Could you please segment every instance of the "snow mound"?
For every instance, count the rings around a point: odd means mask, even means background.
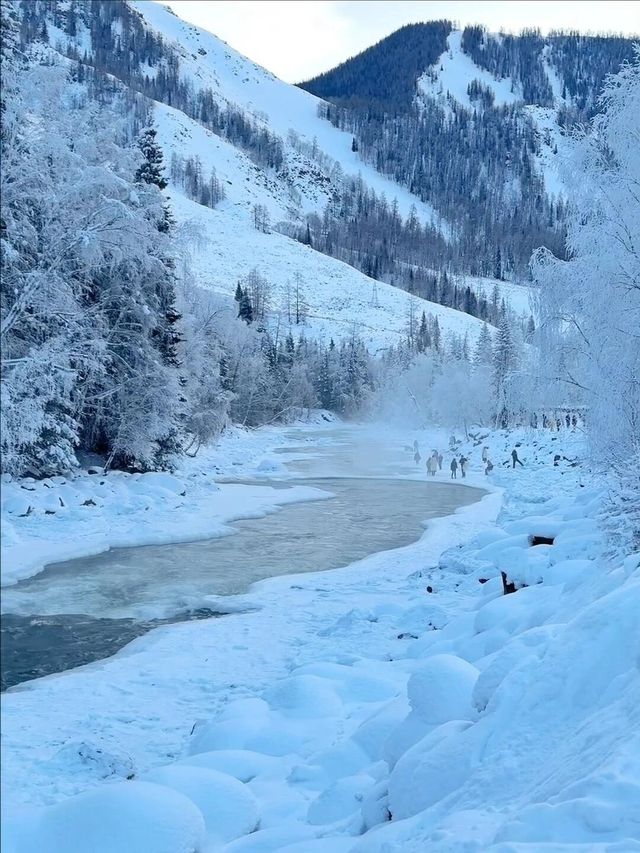
[[[433,656],[419,669],[410,676],[407,689],[410,705],[427,723],[440,724],[456,719],[468,719],[471,712],[471,697],[478,675],[478,670],[466,661],[456,656],[447,654]]]
[[[189,766],[164,766],[145,775],[146,780],[171,789],[189,798],[199,809],[203,816],[209,842],[223,843],[248,834],[255,830],[259,819],[258,803],[249,789],[232,776],[203,767]]]
[[[287,715],[299,718],[315,718],[319,716],[336,716],[340,711],[342,706],[330,682],[326,679],[311,675],[300,675],[281,680],[264,694],[264,698],[274,710],[278,710]]]
[[[373,786],[374,781],[370,776],[362,774],[356,776],[344,777],[334,782],[328,787],[310,804],[307,816],[308,822],[313,825],[319,825],[330,824],[348,817],[359,810],[365,796]]]
[[[258,776],[272,772],[276,767],[280,766],[278,761],[273,757],[247,750],[235,750],[231,749],[200,753],[186,757],[180,760],[179,764],[210,769],[233,777],[243,783],[249,782]]]
[[[219,750],[243,750],[247,748],[247,742],[263,730],[269,719],[269,707],[264,700],[257,698],[233,701],[220,712],[216,719],[210,722],[200,722],[196,726],[188,748],[189,754],[194,755]]]
[[[437,802],[462,785],[471,773],[475,731],[469,722],[455,720],[438,727],[408,750],[400,759],[389,776],[389,808],[393,819],[403,819],[417,814]]]
[[[205,823],[201,812],[189,798],[164,786],[141,781],[107,785],[66,800],[42,811],[32,825],[22,827],[22,831],[13,840],[15,853],[113,853],[191,853],[202,849],[205,837]]]

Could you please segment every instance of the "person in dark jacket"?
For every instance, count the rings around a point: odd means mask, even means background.
[[[512,467],[515,469],[517,463],[521,465],[521,467],[524,467],[522,462],[521,461],[518,456],[517,450],[514,448],[512,451],[511,455],[512,459]]]
[[[451,476],[452,480],[457,478],[457,473],[458,463],[455,457],[454,457],[451,462],[450,468],[451,470]]]
[[[463,455],[461,455],[459,462],[461,473],[463,478],[465,478],[466,474],[466,468],[468,461],[468,459]]]

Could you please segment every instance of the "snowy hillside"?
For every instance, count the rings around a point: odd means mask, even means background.
[[[418,214],[424,221],[430,221],[434,215],[433,210],[398,184],[388,179],[365,162],[351,150],[352,138],[350,134],[340,131],[318,116],[319,99],[295,86],[285,83],[266,70],[240,54],[216,36],[183,21],[167,8],[158,3],[131,0],[130,4],[179,56],[181,72],[191,78],[195,86],[210,86],[221,101],[233,103],[264,123],[287,143],[288,150],[292,147],[287,140],[290,131],[297,133],[302,141],[311,144],[315,143],[319,151],[338,163],[346,174],[356,175],[360,173],[367,184],[378,193],[385,193],[388,199],[397,198],[400,211],[406,217],[412,205],[416,206]]]
[[[175,214],[186,235],[196,219],[200,230],[191,246],[196,282],[231,295],[239,278],[256,268],[276,290],[286,287],[288,278],[298,273],[306,283],[305,296],[312,324],[305,332],[342,338],[357,331],[374,350],[400,341],[404,332],[409,291],[453,305],[402,280],[402,266],[390,267],[381,275],[372,272],[379,251],[372,239],[350,249],[313,243],[325,256],[274,232],[300,233],[310,213],[322,219],[343,191],[344,177],[360,178],[367,192],[374,192],[382,205],[394,203],[400,218],[434,227],[419,244],[428,254],[437,234],[445,247],[453,234],[444,215],[361,157],[351,133],[318,116],[319,106],[327,104],[305,90],[285,83],[211,34],[186,23],[161,4],[134,1],[106,10],[116,16],[110,27],[112,34],[136,25],[159,45],[155,54],[138,50],[139,38],[132,61],[135,77],[119,66],[111,48],[102,61],[97,56],[99,34],[90,18],[78,24],[72,37],[64,27],[49,23],[49,42],[68,57],[82,52],[110,70],[126,87],[152,95],[155,120],[167,170],[175,156],[197,162],[205,181],[214,173],[226,196],[213,215],[209,208],[198,209],[179,182],[171,187]],[[442,71],[431,85],[446,92],[452,86],[455,97],[467,105],[466,85],[477,77],[495,86],[500,102],[511,102],[506,79],[499,82],[478,66],[460,49],[460,32],[450,34],[448,52],[442,56]],[[254,136],[249,143],[241,135],[208,128],[202,112],[210,98],[219,110],[231,109],[239,121],[251,124]],[[476,335],[481,325],[471,317],[425,302],[416,309],[438,317],[443,332]],[[265,132],[282,153],[277,168],[255,155],[255,133]],[[521,290],[501,286],[501,295],[519,316],[527,312]],[[269,239],[255,231],[253,217],[255,205],[265,210],[271,223]],[[360,270],[399,284],[398,292],[379,282],[377,297],[372,282]],[[376,239],[384,242],[389,225],[382,222]],[[487,288],[465,281],[479,295],[487,295]],[[175,74],[171,84],[158,81],[170,74]],[[496,325],[499,318],[477,315]],[[445,262],[456,269],[454,255]]]
[[[434,214],[430,207],[362,161],[351,149],[351,137],[317,116],[318,98],[284,82],[239,54],[215,36],[183,22],[168,9],[156,3],[130,3],[180,58],[180,71],[196,85],[211,87],[221,102],[238,106],[281,136],[285,149],[287,177],[257,166],[246,153],[175,108],[156,102],[154,116],[167,167],[174,152],[182,158],[199,157],[204,176],[214,170],[227,196],[215,211],[184,198],[181,187],[172,186],[171,197],[175,216],[189,234],[197,222],[198,238],[190,247],[196,284],[232,296],[239,278],[256,268],[280,294],[297,273],[301,276],[309,314],[307,326],[292,330],[296,333],[341,339],[357,333],[373,351],[399,342],[405,335],[409,296],[401,290],[373,280],[353,268],[273,231],[266,235],[255,230],[252,220],[253,205],[264,205],[273,223],[303,221],[304,213],[323,210],[334,188],[326,171],[360,175],[371,189],[397,201],[400,214],[406,216],[413,205],[422,221],[432,221]],[[415,297],[416,311],[436,316],[444,333],[468,334],[473,342],[482,324],[472,316]],[[317,146],[315,159],[305,153]]]
[[[510,78],[496,79],[492,74],[476,65],[470,57],[461,50],[462,31],[453,30],[447,40],[447,49],[433,67],[426,70],[417,82],[418,96],[423,95],[441,100],[446,104],[448,99],[452,98],[464,107],[471,109],[472,105],[467,89],[472,82],[477,81],[492,90],[497,105],[513,104],[522,98],[518,87]]]
[[[247,276],[254,268],[267,278],[272,287],[271,307],[275,321],[286,324],[285,313],[286,289],[299,274],[301,291],[309,313],[304,324],[291,326],[294,336],[345,339],[356,333],[373,353],[405,338],[410,301],[418,319],[423,311],[436,317],[444,333],[468,334],[470,343],[475,342],[482,325],[479,320],[456,310],[421,299],[382,282],[377,282],[344,263],[315,251],[311,248],[276,232],[260,233],[250,223],[250,214],[239,205],[235,208],[229,200],[214,210],[201,206],[176,193],[171,198],[177,219],[202,234],[202,239],[193,254],[192,267],[196,284],[232,298],[238,280]]]
[[[167,163],[174,151],[182,157],[199,157],[204,175],[214,169],[225,190],[226,198],[214,211],[185,198],[179,186],[171,189],[173,209],[179,223],[198,226],[199,239],[191,249],[196,284],[232,297],[238,280],[255,268],[274,286],[276,307],[283,301],[285,288],[298,273],[302,278],[305,303],[310,307],[307,325],[293,329],[294,334],[341,339],[357,333],[373,352],[404,339],[410,295],[403,291],[372,279],[350,266],[276,232],[260,233],[252,223],[253,205],[265,205],[273,223],[300,220],[303,212],[321,211],[334,189],[324,171],[287,141],[294,130],[301,142],[316,146],[334,167],[337,163],[345,174],[361,174],[367,185],[391,199],[396,197],[401,214],[407,215],[413,204],[425,222],[434,216],[430,207],[361,161],[351,149],[351,137],[317,116],[318,98],[281,81],[236,52],[214,36],[181,21],[167,9],[157,4],[133,3],[147,21],[169,41],[181,58],[181,68],[203,85],[211,86],[221,99],[239,105],[283,136],[289,174],[287,180],[256,165],[246,154],[178,110],[156,102],[155,119]],[[482,323],[466,314],[415,297],[416,311],[436,316],[444,333],[468,335],[471,343],[477,338]]]
[[[187,199],[176,186],[171,191],[172,206],[176,219],[199,238],[190,246],[196,285],[233,297],[238,280],[256,268],[274,287],[273,308],[283,310],[286,286],[301,275],[304,299],[309,308],[307,324],[293,329],[294,334],[342,339],[356,332],[373,352],[399,342],[405,335],[410,296],[402,290],[372,279],[345,263],[327,256],[275,231],[267,234],[257,231],[252,222],[252,206],[260,203],[268,208],[274,221],[285,218],[293,202],[286,186],[269,177],[243,153],[176,110],[158,103],[155,111],[159,139],[166,153],[178,151],[184,156],[199,156],[205,174],[214,167],[228,197],[214,210]],[[437,318],[444,333],[468,334],[471,342],[475,341],[481,327],[480,320],[449,308],[413,296],[418,316],[423,311]],[[322,198],[323,190],[309,182],[304,187],[307,200],[312,200],[314,192]]]
[[[559,178],[557,167],[557,154],[561,152],[565,135],[557,121],[557,108],[567,103],[562,96],[562,86],[557,73],[549,59],[549,46],[544,46],[541,55],[545,74],[553,93],[554,104],[550,107],[524,103],[521,83],[508,76],[499,78],[486,69],[479,66],[462,48],[462,31],[453,29],[447,40],[447,49],[436,64],[424,72],[417,82],[417,97],[419,104],[425,97],[434,99],[446,108],[451,99],[466,109],[472,110],[478,105],[471,100],[468,89],[472,84],[476,84],[492,93],[494,105],[499,106],[520,104],[535,126],[539,138],[540,150],[535,159],[538,168],[543,177],[547,193],[556,196],[565,194],[565,188]]]

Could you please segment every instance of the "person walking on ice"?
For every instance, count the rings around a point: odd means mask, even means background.
[[[437,456],[438,468],[440,470],[442,470],[443,461],[443,457],[442,453],[438,452]]]
[[[523,464],[519,458],[518,455],[516,448],[515,447],[512,451],[511,455],[512,459],[512,466],[514,470],[515,468],[517,463],[521,465],[521,467],[524,467]]]
[[[450,468],[451,470],[451,476],[452,480],[457,478],[457,473],[458,463],[455,457],[454,457],[451,462]]]
[[[462,478],[466,478],[466,468],[468,461],[468,459],[463,455],[462,454],[459,461],[460,471],[461,469]]]

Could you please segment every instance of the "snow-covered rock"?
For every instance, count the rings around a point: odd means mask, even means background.
[[[164,786],[140,781],[134,781],[103,786],[44,809],[34,818],[20,826],[11,842],[16,853],[119,853],[190,853],[202,849],[205,837],[205,823],[201,812],[189,798]]]
[[[408,697],[412,709],[430,724],[438,725],[454,719],[467,719],[471,711],[471,697],[478,675],[478,670],[466,661],[456,656],[443,654],[433,656],[410,676],[407,688]]]
[[[253,832],[259,822],[259,809],[257,801],[249,789],[239,781],[231,776],[208,768],[189,765],[171,765],[158,768],[145,775],[146,780],[178,792],[191,800],[201,812],[204,820],[209,843],[221,844]]]

